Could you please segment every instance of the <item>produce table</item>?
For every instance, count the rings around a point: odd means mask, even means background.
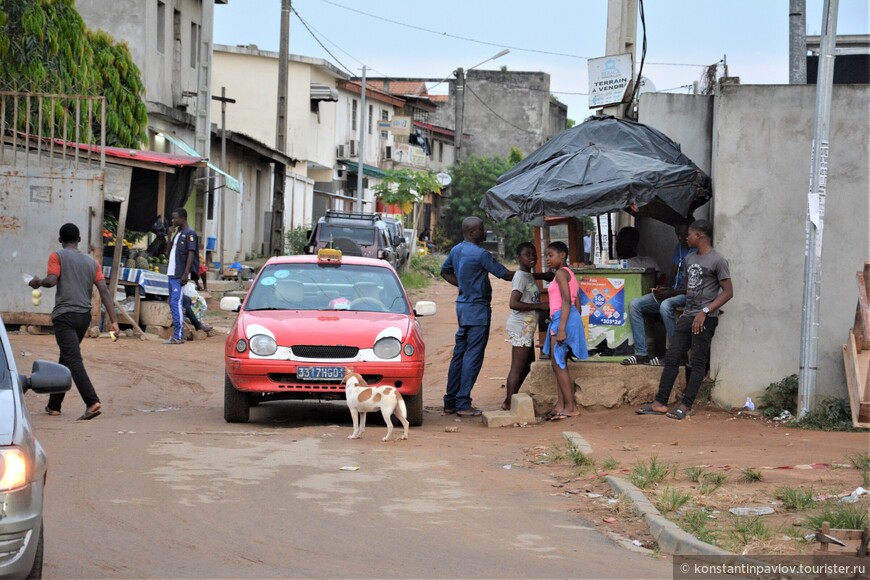
[[[168,276],[162,273],[133,268],[121,268],[121,272],[119,278],[119,283],[127,286],[134,285],[139,286],[144,294],[164,296],[169,296]],[[103,266],[103,275],[108,280],[110,279],[112,270],[111,266]]]

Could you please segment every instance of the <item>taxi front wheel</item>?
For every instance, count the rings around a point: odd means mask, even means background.
[[[407,410],[407,419],[410,425],[415,427],[423,425],[423,391],[421,386],[419,393],[415,395],[403,396]]]
[[[244,423],[248,422],[250,414],[250,403],[248,395],[237,390],[233,385],[227,374],[225,373],[224,412],[225,421],[231,423]]]

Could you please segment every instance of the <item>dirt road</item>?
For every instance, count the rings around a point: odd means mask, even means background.
[[[254,407],[250,424],[232,426],[223,422],[223,341],[220,336],[179,346],[129,339],[85,339],[84,357],[104,406],[104,415],[90,422],[75,422],[83,405],[76,391],[69,394],[60,418],[42,414],[46,399],[29,393],[26,400],[38,434],[50,457],[46,503],[46,576],[53,578],[204,577],[662,577],[672,574],[668,561],[625,551],[578,514],[578,500],[554,489],[551,468],[530,462],[528,450],[563,445],[562,431],[579,431],[592,444],[597,458],[615,457],[624,465],[653,454],[683,464],[702,460],[739,465],[794,464],[838,460],[846,453],[866,450],[866,434],[823,434],[769,428],[712,410],[678,423],[662,417],[637,417],[627,408],[523,428],[488,430],[479,421],[440,415],[440,408],[455,328],[454,289],[441,281],[411,297],[437,301],[439,314],[422,321],[427,345],[425,425],[414,429],[408,442],[381,444],[382,425],[371,425],[364,440],[347,442],[351,420],[343,404],[279,402]],[[475,405],[492,410],[501,403],[510,352],[503,335],[509,285],[495,280],[493,328],[486,361],[474,394]],[[36,358],[55,359],[58,353],[52,336],[11,335],[19,367],[27,370]],[[209,312],[209,322],[227,327],[223,313]],[[457,433],[444,432],[447,426],[460,426]]]

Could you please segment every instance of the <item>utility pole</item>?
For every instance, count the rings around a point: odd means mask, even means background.
[[[632,76],[633,82],[639,82],[639,79],[634,79],[634,64],[636,53],[637,18],[638,12],[638,0],[608,0],[607,11],[606,56],[616,55],[628,53],[632,54]],[[616,223],[617,231],[623,227],[630,226],[634,224],[634,218],[625,212],[620,211],[616,215]],[[617,118],[623,118],[625,103],[618,103],[603,108],[604,114],[613,116]]]
[[[220,166],[223,171],[227,171],[226,162],[226,103],[236,103],[236,99],[226,98],[225,86],[221,86],[221,97],[213,96],[210,99],[221,102],[221,157]],[[226,184],[226,179],[224,176],[220,198],[219,231],[219,256],[222,270],[224,267],[224,252],[225,214],[226,208],[225,204]]]
[[[460,161],[462,150],[462,142],[464,117],[465,70],[461,67],[455,70],[456,80],[454,84],[455,126],[454,149],[455,147],[455,161]]]
[[[838,0],[825,0],[824,5],[816,90],[816,105],[814,119],[810,178],[806,227],[807,237],[805,261],[805,269],[798,400],[797,409],[799,419],[806,415],[814,403],[817,373],[821,279],[821,263],[828,160],[831,103],[836,44],[836,29],[838,9]]]
[[[366,72],[367,68],[364,64],[362,68],[361,87],[361,109],[360,111],[358,165],[357,184],[358,210],[364,212],[364,191],[363,186],[365,159],[366,123],[367,118],[366,91]]]
[[[807,51],[806,42],[806,0],[789,0],[789,84],[806,84],[806,55]]]
[[[287,147],[287,121],[288,79],[291,0],[281,0],[281,11],[278,84],[276,124],[276,137],[275,148],[282,153],[286,153]],[[276,163],[274,167],[274,185],[270,229],[271,233],[267,254],[272,255],[280,255],[284,249],[283,232],[284,222],[285,187],[287,170],[284,164]]]

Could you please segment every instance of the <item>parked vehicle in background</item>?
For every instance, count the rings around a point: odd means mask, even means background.
[[[46,454],[36,438],[24,402],[24,392],[29,389],[40,394],[65,392],[71,387],[71,375],[67,368],[59,364],[41,360],[34,361],[30,378],[18,373],[12,349],[4,324],[0,321],[0,429],[0,503],[3,507],[0,523],[0,578],[41,578],[44,553],[43,502],[47,468]]]
[[[340,250],[344,256],[355,256],[382,259],[398,268],[398,258],[394,245],[392,229],[380,214],[327,210],[326,215],[320,218],[314,228],[305,249],[305,254],[315,254],[322,248],[332,248]]]
[[[410,255],[410,246],[408,237],[406,236],[404,227],[400,221],[393,218],[385,218],[384,220],[391,234],[391,240],[396,256],[396,267],[398,271],[406,266]]]
[[[423,420],[423,376],[425,364],[425,346],[417,316],[434,315],[436,308],[433,302],[418,301],[413,308],[394,268],[383,260],[360,257],[344,257],[339,250],[324,248],[315,255],[272,257],[259,272],[243,303],[235,296],[221,299],[221,309],[239,312],[225,346],[225,369],[224,417],[227,422],[248,422],[251,407],[271,400],[302,399],[344,399],[345,393],[342,379],[349,370],[360,374],[370,386],[394,386],[404,397],[411,426],[420,426]]]
[[[482,248],[490,252],[492,256],[498,259],[502,259],[504,256],[504,243],[493,230],[488,230],[486,233],[486,239],[480,244]]]

